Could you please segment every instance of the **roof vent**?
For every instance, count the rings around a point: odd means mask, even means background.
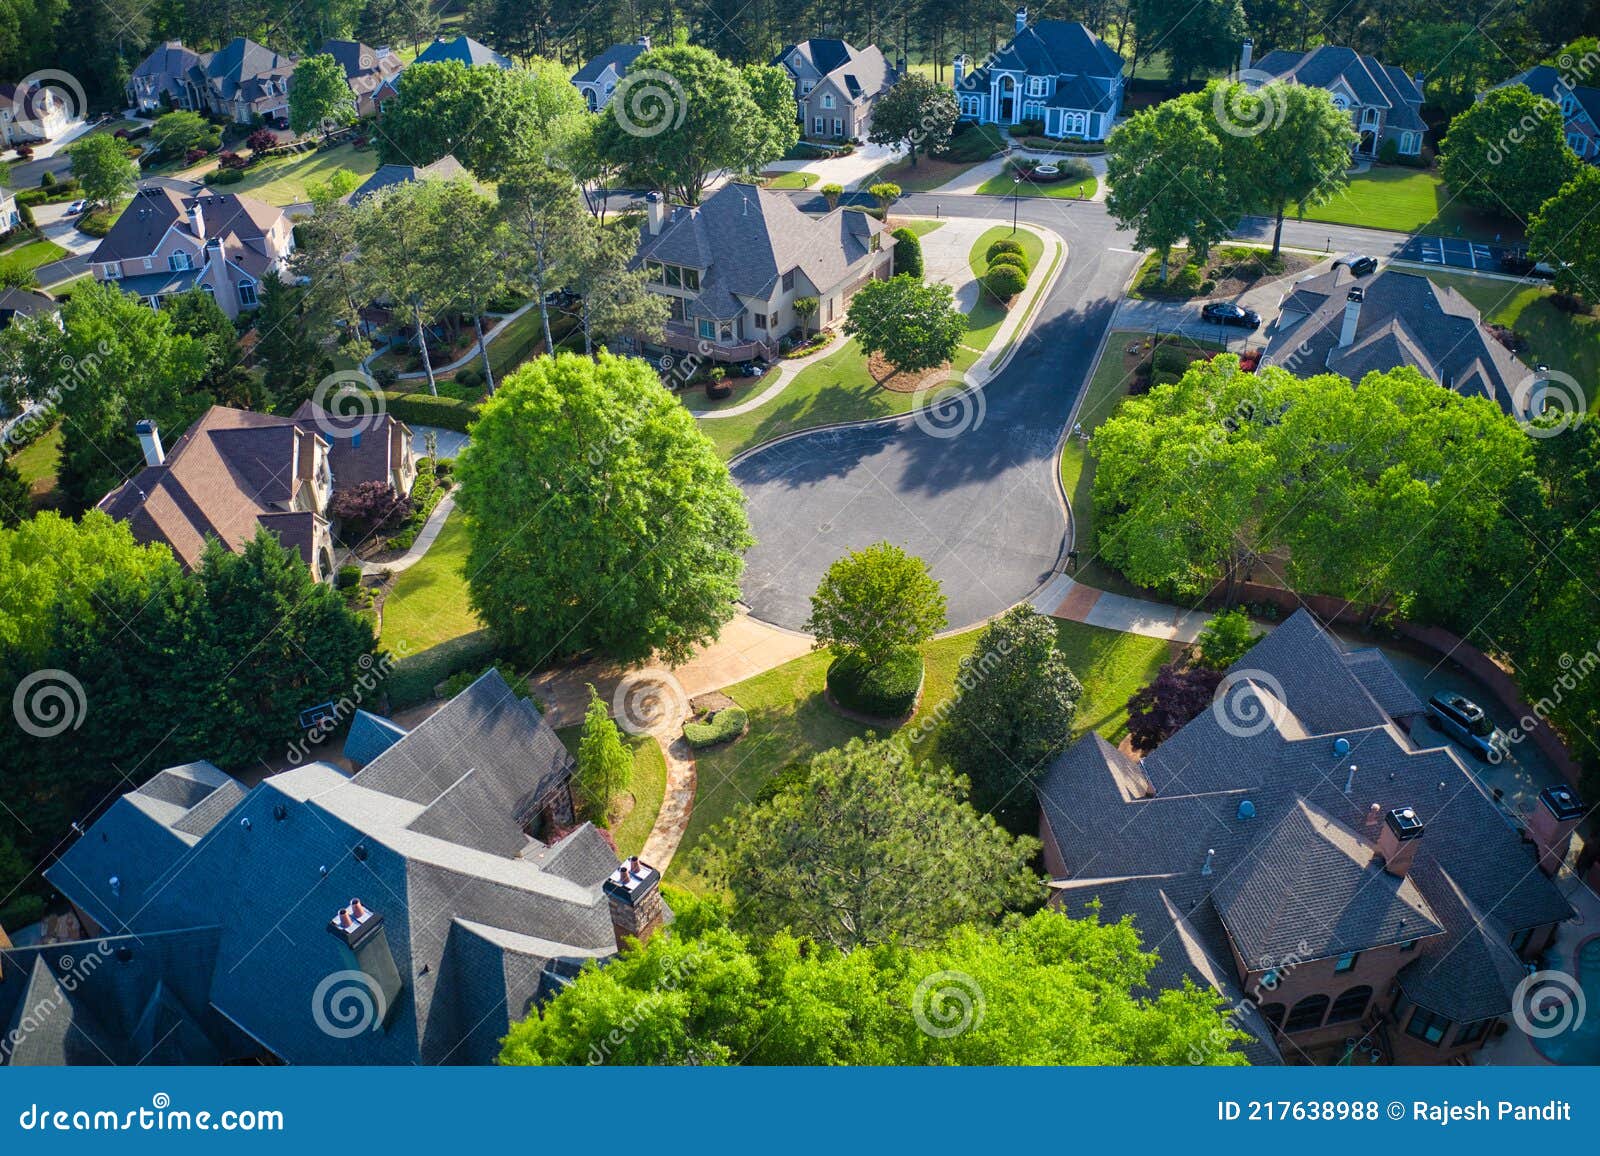
[[[286,805],[279,803],[274,806],[273,813],[275,820],[280,821],[286,820],[288,813]]]
[[[1351,745],[1347,739],[1342,737],[1336,739],[1333,746],[1333,752],[1336,757],[1342,757],[1348,754],[1351,749]]]
[[[1240,802],[1237,809],[1236,817],[1240,820],[1247,820],[1256,816],[1256,808],[1251,800],[1245,799]]]
[[[1215,854],[1214,848],[1208,848],[1201,872],[1202,876],[1209,876],[1213,874],[1213,866]]]
[[[1347,796],[1352,794],[1355,778],[1358,768],[1356,764],[1352,763],[1349,767],[1348,772],[1347,779],[1342,792]]]
[[[108,885],[110,890],[114,896],[120,896],[121,886],[120,877],[113,875],[108,880]]]
[[[247,816],[240,819],[240,827],[247,831],[251,829],[251,821]]]

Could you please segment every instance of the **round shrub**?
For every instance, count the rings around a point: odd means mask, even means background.
[[[924,273],[924,263],[920,240],[910,228],[902,227],[895,230],[892,234],[896,241],[893,257],[894,271],[895,275],[910,275],[920,280]]]
[[[1026,275],[1018,268],[1012,265],[1000,264],[991,267],[985,275],[983,281],[989,292],[1001,300],[1008,300],[1022,292],[1026,285]]]
[[[1012,253],[1025,256],[1025,250],[1020,242],[1007,238],[1002,238],[992,243],[986,250],[986,260],[991,264],[999,253]]]
[[[337,588],[342,590],[354,587],[360,583],[362,572],[362,568],[358,565],[351,564],[342,566],[337,571],[335,583]]]
[[[1030,270],[1025,255],[1016,253],[1004,252],[996,256],[990,263],[989,268],[992,269],[1000,266],[1007,265],[1017,268],[1026,276]]]
[[[827,687],[835,702],[844,709],[876,718],[889,719],[898,718],[910,712],[915,705],[923,677],[923,661],[920,652],[914,648],[906,648],[895,653],[882,663],[873,666],[854,653],[835,659],[826,675]]]
[[[1094,169],[1087,161],[1076,157],[1060,159],[1054,162],[1060,173],[1059,179],[1076,182],[1081,182],[1094,176]]]
[[[743,734],[749,721],[746,711],[737,707],[728,707],[716,712],[705,722],[688,722],[684,724],[683,733],[685,740],[692,749],[706,749],[732,740]]]

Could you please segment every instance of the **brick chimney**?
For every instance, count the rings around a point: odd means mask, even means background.
[[[607,898],[618,951],[627,951],[630,939],[645,943],[664,924],[666,910],[659,893],[660,873],[642,862],[637,855],[619,865],[602,886]]]
[[[135,430],[141,445],[147,466],[159,466],[164,464],[164,451],[156,422],[144,418],[136,423]]]
[[[1239,68],[1241,73],[1250,69],[1253,61],[1253,38],[1248,37],[1242,42]]]
[[[1019,34],[1027,28],[1028,18],[1028,10],[1024,5],[1016,9],[1014,14],[1015,28],[1015,33]]]
[[[953,60],[953,79],[955,84],[959,85],[963,79],[965,75],[968,59],[965,54],[957,54]]]
[[[1424,832],[1424,825],[1412,807],[1399,807],[1386,812],[1378,834],[1377,853],[1389,873],[1402,878],[1406,876],[1414,860]]]
[[[1583,805],[1575,793],[1567,786],[1550,786],[1540,790],[1538,803],[1528,818],[1528,830],[1539,851],[1539,866],[1547,875],[1555,876],[1566,858],[1571,835],[1581,819],[1584,811]]]
[[[650,235],[659,235],[668,213],[668,205],[662,193],[653,191],[646,195],[647,221]]]
[[[1355,339],[1365,291],[1358,286],[1348,292],[1339,341],[1339,348],[1349,347]]]

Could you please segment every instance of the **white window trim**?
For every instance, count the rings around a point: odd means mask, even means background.
[[[1034,76],[1028,78],[1027,94],[1031,96],[1040,96],[1045,95],[1047,88],[1047,78]]]

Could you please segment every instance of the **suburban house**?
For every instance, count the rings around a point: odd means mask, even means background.
[[[321,52],[333,56],[342,69],[356,102],[357,115],[365,118],[378,112],[377,92],[401,72],[404,66],[400,58],[388,47],[373,48],[354,40],[331,39],[324,42]]]
[[[1554,67],[1547,65],[1538,65],[1515,76],[1496,87],[1520,85],[1556,104],[1561,109],[1567,143],[1577,155],[1590,163],[1600,163],[1600,88],[1576,84]]]
[[[139,112],[158,113],[171,109],[201,111],[206,108],[204,92],[204,66],[210,54],[203,55],[186,47],[181,40],[169,40],[160,45],[135,68],[126,86],[129,106]]]
[[[21,215],[16,200],[16,189],[0,186],[0,235],[7,234],[21,226],[22,222]]]
[[[39,292],[18,288],[7,288],[0,291],[0,329],[8,328],[16,316],[28,317],[54,314],[59,311],[59,304],[52,298]]]
[[[803,324],[793,305],[797,298],[815,297],[819,308],[804,324],[825,329],[842,321],[849,297],[867,281],[891,277],[893,239],[882,223],[862,211],[840,207],[821,217],[806,216],[787,196],[747,184],[729,183],[695,207],[670,206],[659,193],[649,194],[635,267],[644,266],[651,290],[669,298],[671,311],[665,334],[666,347],[728,362],[777,356],[780,338]]]
[[[470,67],[492,65],[504,69],[515,67],[511,60],[478,41],[466,35],[459,35],[453,38],[439,37],[416,57],[414,63],[430,63],[454,60]]]
[[[330,581],[334,573],[334,552],[328,507],[334,493],[372,480],[389,484],[400,494],[408,493],[417,471],[410,428],[386,414],[354,423],[324,412],[309,400],[288,418],[213,405],[166,453],[158,427],[147,421],[137,424],[146,464],[136,475],[102,499],[97,508],[126,523],[139,542],[164,542],[187,569],[198,567],[208,538],[216,538],[231,550],[240,551],[263,527],[274,533],[285,546],[298,550],[318,581]]]
[[[168,768],[112,804],[47,871],[48,880],[72,903],[81,940],[0,950],[0,1026],[41,1005],[54,1008],[44,1029],[23,1032],[9,1062],[32,1064],[489,1064],[510,1028],[569,983],[584,965],[612,958],[627,938],[647,938],[671,916],[659,893],[659,872],[634,858],[621,863],[607,838],[590,824],[574,825],[570,781],[575,764],[550,725],[492,669],[412,730],[391,723],[359,772],[319,760],[269,776],[252,789],[205,761]]]
[[[382,164],[360,185],[346,197],[347,204],[355,206],[387,188],[420,180],[453,180],[458,178],[473,180],[471,174],[449,153],[427,166],[418,166],[402,164]]]
[[[0,139],[6,147],[37,144],[54,139],[72,127],[74,110],[59,96],[55,88],[45,84],[36,84],[21,90],[16,84],[4,83],[0,85]]]
[[[588,108],[592,113],[607,106],[616,87],[628,69],[638,57],[651,49],[651,37],[643,36],[632,43],[613,45],[584,64],[571,78],[571,82],[584,96]]]
[[[1121,109],[1124,87],[1122,58],[1080,22],[1041,20],[1029,25],[1026,7],[1015,12],[1015,34],[1012,40],[988,58],[982,66],[969,71],[969,59],[959,54],[954,60],[954,84],[963,120],[1007,126],[1033,121],[1047,137],[1102,141],[1108,136]]]
[[[215,193],[198,184],[150,183],[141,186],[121,216],[89,257],[90,266],[97,280],[117,282],[120,288],[157,308],[170,295],[197,287],[211,295],[230,318],[257,306],[263,278],[280,275],[294,246],[291,221],[284,211],[247,195]]]
[[[1329,271],[1293,284],[1282,298],[1279,315],[1261,363],[1276,364],[1302,377],[1331,371],[1358,383],[1366,374],[1408,365],[1448,389],[1464,395],[1488,397],[1508,413],[1522,417],[1538,413],[1540,403],[1533,385],[1535,374],[1486,329],[1477,310],[1459,291],[1438,285],[1425,276],[1388,269],[1357,279],[1342,262]]]
[[[810,137],[847,140],[863,139],[870,130],[873,105],[899,78],[900,73],[875,45],[859,51],[844,40],[815,38],[787,48],[772,62],[784,67],[793,79],[803,132]]]
[[[237,37],[223,48],[205,57],[202,69],[204,78],[203,93],[207,109],[241,124],[271,122],[286,126],[288,114],[288,92],[296,62],[247,38]]]
[[[1055,761],[1038,787],[1044,855],[1055,905],[1073,915],[1086,915],[1097,900],[1110,918],[1131,913],[1147,948],[1160,953],[1149,983],[1158,990],[1193,982],[1215,988],[1231,1008],[1230,1020],[1252,1037],[1243,1050],[1254,1063],[1376,1062],[1441,1064],[1458,1061],[1504,1027],[1518,983],[1573,909],[1554,882],[1583,807],[1566,787],[1546,787],[1525,819],[1501,807],[1444,742],[1412,723],[1424,708],[1379,650],[1347,650],[1301,609],[1256,644],[1227,674],[1215,704],[1142,759],[1090,732]]]
[[[1400,156],[1420,156],[1428,129],[1420,114],[1423,98],[1420,76],[1413,78],[1400,69],[1344,47],[1326,45],[1304,52],[1276,49],[1252,64],[1253,42],[1246,39],[1241,52],[1240,79],[1253,90],[1274,81],[1318,87],[1328,91],[1337,107],[1348,110],[1359,139],[1353,149],[1358,156],[1378,158],[1385,144],[1392,141]]]

